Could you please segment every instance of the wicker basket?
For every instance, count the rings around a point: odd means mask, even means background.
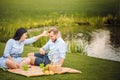
[[[60,73],[62,68],[61,69],[61,65],[57,64],[50,64],[49,66],[49,70],[54,72],[55,73]]]

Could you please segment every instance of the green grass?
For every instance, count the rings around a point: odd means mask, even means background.
[[[4,71],[0,69],[0,79],[5,80],[120,80],[120,70],[119,72],[120,66],[120,62],[118,62],[106,60],[95,58],[90,57],[81,55],[77,53],[67,53],[67,54],[64,65],[62,66],[74,68],[79,70],[83,72],[82,74],[66,74],[56,75],[48,76],[32,77],[26,77],[19,75],[10,73],[6,71]],[[25,46],[24,53],[23,53],[24,55],[22,56],[26,56],[27,53],[32,52],[38,51],[38,48],[27,46]],[[5,44],[4,43],[0,43],[1,48],[0,49],[0,55],[1,57],[5,46]]]
[[[85,17],[96,16],[107,16],[108,14],[112,14],[114,15],[119,13],[119,0],[48,0],[50,1],[46,0],[15,0],[9,1],[11,0],[1,0],[0,3],[0,23],[2,26],[6,26],[10,25],[15,27],[16,26],[22,26],[24,24],[31,24],[31,22],[37,22],[50,18],[55,18],[60,16],[61,15],[65,14],[71,16],[71,15],[74,16],[81,17],[81,16]]]

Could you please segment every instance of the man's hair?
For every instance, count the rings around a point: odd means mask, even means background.
[[[48,32],[49,33],[53,32],[54,34],[58,34],[58,32],[57,28],[53,27],[55,28],[50,28]]]

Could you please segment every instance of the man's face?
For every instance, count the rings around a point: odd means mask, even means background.
[[[57,38],[57,34],[54,34],[52,30],[49,34],[49,36],[53,43],[54,42],[55,42]]]

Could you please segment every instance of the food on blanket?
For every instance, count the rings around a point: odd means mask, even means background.
[[[50,64],[49,66],[49,70],[54,72],[55,73],[60,73],[61,71],[61,66],[58,64]]]
[[[54,73],[54,72],[49,70],[49,65],[46,65],[46,66],[42,68],[42,72],[46,73],[44,74],[46,75],[50,75],[48,74],[53,75]]]
[[[40,66],[40,68],[43,68],[44,67],[44,63],[41,63]]]
[[[23,66],[23,70],[26,71],[28,70],[28,64],[24,64]]]
[[[49,75],[50,74],[48,70],[47,69],[44,73],[46,74],[44,75]]]
[[[23,70],[19,68],[20,69],[7,69],[8,71],[14,73],[26,76],[28,77],[33,76],[37,76],[48,75],[52,75],[52,72],[54,75],[54,72],[49,70],[46,70],[44,73],[42,72],[40,67],[38,66],[32,66],[31,69],[30,67],[28,71],[23,71]],[[61,75],[63,73],[67,73],[65,72],[70,73],[83,73],[81,71],[74,69],[66,67],[62,67]],[[45,75],[45,73],[46,73],[46,74]],[[57,72],[57,74],[58,74],[58,73]]]
[[[48,71],[49,71],[49,66],[46,66],[42,68],[42,70],[43,72]]]
[[[49,71],[50,76],[51,75],[54,75],[54,72],[53,71]]]
[[[55,73],[59,73],[57,74],[61,73],[61,66],[58,64],[51,64],[47,65],[44,67],[43,68],[43,64],[44,63],[40,64],[40,68],[42,68],[42,72],[43,72],[48,75],[48,71],[50,75],[53,75]]]
[[[49,64],[48,64],[45,66],[48,71],[49,68]]]

